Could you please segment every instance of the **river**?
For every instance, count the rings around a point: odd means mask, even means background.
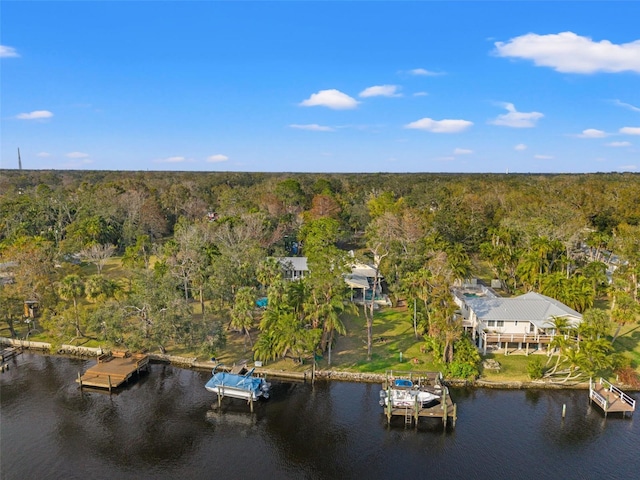
[[[605,417],[595,406],[589,406],[587,391],[452,389],[451,394],[458,407],[457,427],[444,430],[440,421],[421,420],[420,429],[404,428],[403,423],[389,428],[378,402],[379,385],[339,382],[295,383],[274,381],[270,400],[257,403],[254,415],[243,401],[226,399],[218,412],[214,395],[203,388],[211,374],[152,363],[150,372],[113,395],[78,389],[74,378],[95,361],[24,353],[13,360],[8,371],[0,375],[0,477],[4,480],[43,479],[281,479],[450,478],[463,479],[636,478],[640,469],[640,423],[637,418]],[[566,405],[566,419],[562,419],[562,406]]]

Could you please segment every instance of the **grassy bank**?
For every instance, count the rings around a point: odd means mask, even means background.
[[[411,313],[404,307],[384,309],[376,312],[373,327],[373,339],[371,360],[367,360],[367,336],[364,316],[361,309],[358,315],[344,315],[343,320],[347,333],[337,339],[332,350],[330,363],[328,351],[316,361],[316,369],[355,373],[383,373],[387,370],[412,370],[435,371],[441,370],[441,364],[428,352],[424,352],[424,341],[422,337],[416,338],[413,329]],[[500,363],[500,370],[480,369],[480,379],[489,382],[526,382],[530,380],[526,369],[532,357],[517,353],[506,354],[493,352],[486,355],[483,359],[494,359]],[[226,346],[215,354],[217,361],[230,365],[253,360],[252,350],[244,335],[228,330]],[[614,344],[615,349],[629,360],[633,369],[640,374],[640,325],[634,324],[623,327]],[[287,357],[263,364],[267,369],[279,371],[302,372],[310,368],[310,361],[301,364]],[[169,345],[167,353],[174,356],[180,356],[205,361],[210,358],[200,352],[197,346]],[[97,340],[80,339],[71,343],[77,345],[107,348],[111,346]],[[41,332],[29,336],[32,341],[49,342],[55,344],[63,343]],[[17,334],[23,338],[26,333],[25,326],[19,325]],[[259,333],[255,328],[251,333],[254,341]],[[540,355],[544,364],[547,360],[546,355]],[[5,328],[3,336],[9,336]],[[6,326],[0,323],[0,329]]]

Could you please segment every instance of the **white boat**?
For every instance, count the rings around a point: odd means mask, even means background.
[[[215,367],[212,371],[212,377],[205,385],[206,389],[218,395],[255,401],[259,398],[269,399],[269,394],[270,384],[263,378],[253,376],[254,368],[243,374],[238,374],[223,372],[217,372]]]
[[[440,395],[434,392],[430,392],[413,384],[412,380],[402,379],[395,379],[391,386],[386,390],[380,390],[380,405],[384,407],[388,407],[390,401],[393,408],[398,408],[415,407],[416,403],[421,407],[425,407],[441,398]]]

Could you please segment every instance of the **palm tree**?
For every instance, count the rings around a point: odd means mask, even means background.
[[[595,290],[592,282],[587,277],[580,276],[570,278],[567,283],[567,287],[564,292],[564,297],[562,300],[566,305],[581,313],[593,306],[595,295]]]
[[[541,275],[540,280],[540,286],[539,290],[541,294],[548,296],[561,301],[565,295],[567,288],[567,283],[565,275],[561,272],[556,272],[551,274]]]
[[[549,326],[553,331],[554,336],[549,345],[549,349],[557,350],[557,355],[556,362],[553,368],[550,369],[545,376],[552,376],[558,369],[563,354],[566,349],[573,346],[573,339],[569,335],[570,326],[567,317],[556,317],[552,317],[552,321],[548,322]],[[547,361],[547,366],[553,357],[550,354]]]
[[[97,275],[93,275],[88,278],[85,285],[85,292],[87,300],[94,302],[100,300],[104,300],[113,297],[118,289],[118,285],[113,281],[99,274]]]
[[[63,279],[58,286],[58,294],[62,299],[67,301],[71,300],[73,301],[75,322],[76,336],[77,337],[83,336],[82,331],[81,333],[77,302],[78,298],[82,297],[85,289],[84,284],[79,275],[75,274],[70,274],[63,278]]]
[[[256,274],[257,279],[263,287],[267,288],[278,280],[282,279],[282,267],[276,258],[272,257],[268,257],[262,262],[258,266]]]
[[[236,293],[235,302],[231,312],[231,326],[236,329],[245,333],[245,349],[246,347],[246,340],[248,339],[251,346],[253,346],[253,344],[250,333],[250,329],[253,325],[254,320],[253,315],[255,307],[255,296],[253,287],[240,287]]]

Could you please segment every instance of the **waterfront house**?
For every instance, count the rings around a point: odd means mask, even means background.
[[[498,297],[492,290],[482,286],[454,289],[454,298],[459,307],[463,320],[463,326],[481,350],[486,354],[487,349],[504,348],[505,352],[510,348],[524,351],[529,354],[530,349],[539,349],[546,348],[556,334],[554,323],[556,318],[564,318],[570,326],[575,326],[582,321],[582,315],[559,301],[535,292],[530,292],[516,297],[508,298]]]

